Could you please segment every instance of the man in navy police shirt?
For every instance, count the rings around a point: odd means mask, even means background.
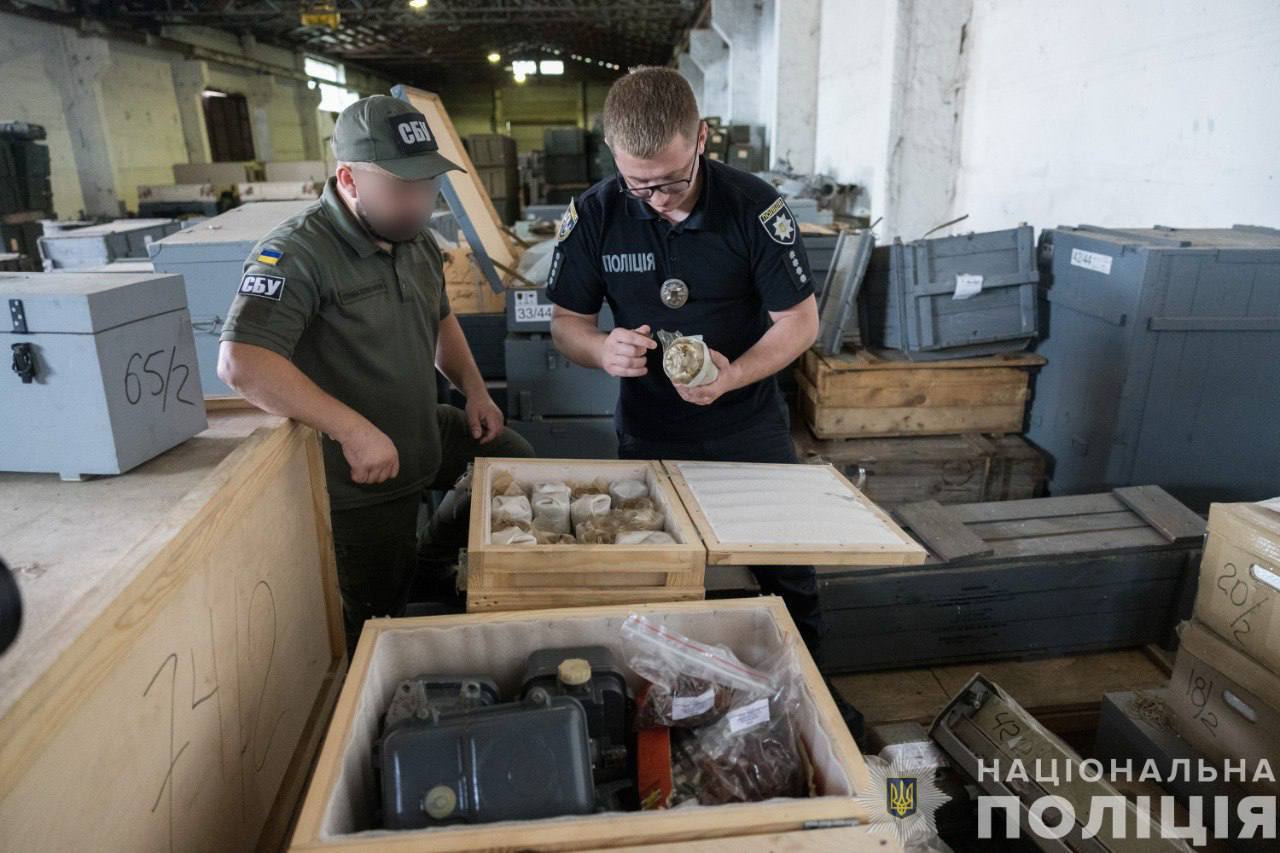
[[[620,174],[593,187],[571,204],[560,224],[547,287],[555,306],[551,329],[557,346],[572,361],[622,378],[615,419],[622,458],[796,463],[787,413],[774,377],[812,345],[819,329],[814,284],[794,218],[775,189],[766,182],[703,156],[707,134],[689,84],[671,68],[638,68],[616,82],[607,96],[603,119],[605,135]],[[775,566],[752,569],[763,591],[782,596],[815,656],[822,631],[813,567]],[[674,385],[662,370],[658,330],[703,336],[720,375],[713,383],[693,388]],[[606,300],[618,326],[607,334],[597,329],[597,315]]]

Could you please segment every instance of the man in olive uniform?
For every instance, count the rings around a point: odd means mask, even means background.
[[[503,415],[488,393],[456,317],[451,314],[444,285],[442,253],[425,229],[444,172],[459,168],[441,155],[425,117],[400,99],[376,95],[351,105],[337,118],[332,143],[338,165],[319,202],[271,231],[250,254],[221,338],[219,377],[259,408],[306,423],[321,432],[339,574],[349,643],[353,643],[365,618],[403,613],[417,561],[417,518],[424,490],[450,487],[476,456],[533,456],[529,443],[503,426]],[[437,403],[437,368],[466,396],[466,411]],[[466,525],[437,513],[429,532],[434,541],[461,537]],[[453,516],[465,514],[466,502],[445,498]]]

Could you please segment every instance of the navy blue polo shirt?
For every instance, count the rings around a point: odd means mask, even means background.
[[[643,202],[622,192],[617,177],[598,183],[573,202],[560,227],[547,284],[548,297],[559,306],[581,314],[596,314],[607,300],[618,326],[633,329],[647,324],[655,335],[660,330],[703,336],[709,346],[734,361],[754,345],[771,326],[769,312],[790,309],[814,293],[814,282],[794,218],[773,186],[748,173],[701,158],[702,187],[695,208],[684,222],[671,225]],[[646,376],[622,379],[615,419],[620,432],[647,439],[694,439],[729,434],[746,426],[748,420],[781,403],[775,378],[771,377],[724,395],[708,407],[684,402],[662,369],[660,346],[649,352]],[[682,308],[668,308],[660,298],[662,283],[669,278],[680,278],[688,287],[688,301]]]

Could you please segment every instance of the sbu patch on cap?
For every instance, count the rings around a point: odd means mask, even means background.
[[[407,156],[437,151],[438,146],[428,126],[425,118],[421,113],[409,112],[389,117],[393,140],[402,154]]]

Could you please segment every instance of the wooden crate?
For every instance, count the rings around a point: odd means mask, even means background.
[[[927,553],[831,466],[815,466],[663,461],[479,459],[474,470],[467,572],[468,611],[702,599],[706,565],[872,565],[920,563]],[[667,517],[667,530],[678,542],[674,545],[513,545],[490,545],[492,484],[497,473],[509,473],[522,485],[553,481],[584,482],[644,478]],[[811,518],[822,519],[826,527],[802,529]],[[794,527],[778,522],[789,515],[798,517]],[[834,507],[838,514],[834,519],[823,515]],[[754,495],[750,502],[735,498],[741,494]]]
[[[346,659],[320,446],[315,432],[291,422],[247,410],[210,413],[210,429],[125,475],[70,484],[46,475],[0,474],[0,544],[17,577],[27,611],[22,633],[0,662],[0,848],[19,850],[273,849],[282,845],[342,679]]]
[[[464,244],[458,247],[444,251],[444,274],[446,290],[451,310],[457,314],[476,314],[499,313],[506,311],[506,292],[494,292],[475,262],[471,249]]]
[[[792,434],[798,457],[804,462],[829,463],[856,482],[862,473],[861,492],[882,507],[890,507],[933,499],[944,504],[1026,499],[1043,495],[1046,479],[1045,455],[1019,436],[969,434],[948,436],[913,436],[894,438],[816,439],[803,423],[793,423]]]
[[[377,619],[366,623],[315,769],[292,841],[292,850],[456,851],[461,850],[578,850],[734,837],[748,845],[757,836],[799,831],[816,821],[866,820],[867,811],[853,794],[870,790],[868,770],[780,598],[767,597],[719,602],[687,602],[400,619]],[[800,735],[812,760],[819,797],[709,807],[696,805],[661,811],[618,813],[477,825],[463,825],[389,833],[373,831],[378,794],[369,768],[373,739],[396,681],[433,669],[486,673],[507,696],[520,688],[525,656],[536,648],[570,643],[607,644],[625,661],[618,637],[623,620],[634,611],[697,640],[726,645],[748,664],[757,664],[778,653],[783,643],[792,643],[800,678],[808,689]],[[630,676],[632,689],[640,683]]]
[[[817,438],[855,438],[976,433],[1021,434],[1031,372],[1046,362],[1040,355],[1024,353],[923,363],[912,362],[900,353],[884,350],[861,350],[829,357],[811,349],[805,354],[796,377],[800,389],[799,402],[803,417]]]
[[[478,459],[474,468],[467,568],[468,610],[522,609],[616,603],[702,599],[706,552],[699,536],[660,463],[648,461]],[[492,483],[497,474],[508,473],[524,486],[551,481],[584,482],[636,479],[646,480],[652,496],[666,516],[666,529],[678,544],[621,546],[613,545],[490,545]]]
[[[894,515],[931,553],[923,566],[857,569],[818,567],[819,590],[829,634],[824,643],[824,664],[829,671],[851,672],[997,659],[1038,657],[1139,646],[1171,641],[1174,626],[1191,611],[1205,526],[1203,520],[1156,486],[1119,489],[1103,494],[944,506],[932,501],[898,507]]]

